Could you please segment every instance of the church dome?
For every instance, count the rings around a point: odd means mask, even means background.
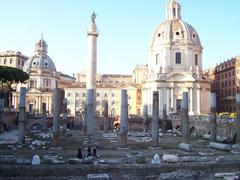
[[[192,26],[185,22],[181,19],[181,7],[179,3],[178,3],[174,0],[172,0],[168,5],[167,7],[166,18],[157,28],[154,32],[152,38],[150,42],[150,48],[153,49],[157,46],[162,45],[170,44],[174,45],[174,43],[179,43],[191,45],[196,45],[201,46],[200,38],[199,37],[197,32]]]
[[[46,42],[42,39],[38,41],[35,46],[35,55],[31,57],[25,62],[24,66],[24,70],[29,73],[32,72],[36,72],[34,71],[41,72],[49,72],[50,74],[55,73],[56,73],[56,68],[54,63],[51,58],[47,55],[47,47],[48,47]]]

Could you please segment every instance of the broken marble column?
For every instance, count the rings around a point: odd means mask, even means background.
[[[104,101],[103,101],[104,115],[104,132],[108,132],[109,128],[109,124],[108,109],[108,101],[106,100]]]
[[[26,93],[26,87],[21,87],[20,90],[20,95],[19,99],[20,97],[19,104],[19,111],[18,128],[18,144],[24,144],[25,142],[25,121],[26,123],[25,118],[25,109]]]
[[[54,146],[58,146],[59,144],[59,89],[57,88],[55,88],[53,92],[54,96],[54,102],[53,117],[53,144]]]
[[[189,123],[188,108],[188,92],[183,92],[183,96],[181,104],[181,115],[182,129],[181,127],[182,133],[181,131],[182,135],[182,143],[188,143],[189,133]]]
[[[3,128],[4,116],[4,99],[0,98],[0,133],[3,132]]]
[[[62,112],[62,118],[63,130],[66,131],[67,129],[67,120],[68,116],[67,111],[67,99],[65,98],[63,99]]]
[[[149,106],[145,105],[143,107],[143,131],[146,132],[147,132],[148,117],[148,107]]]
[[[166,110],[167,106],[165,103],[163,106],[163,111],[162,124],[162,132],[165,133],[167,132],[167,119]]]
[[[121,143],[120,141],[121,146],[127,146],[127,141],[128,125],[128,101],[127,90],[121,90],[121,108],[120,125],[120,134],[121,140],[120,138]]]
[[[217,126],[216,111],[216,93],[212,92],[210,95],[210,110],[211,114],[210,118],[211,116],[210,123],[211,123],[210,126],[211,127],[210,134],[210,141],[213,142],[217,142]]]
[[[220,143],[210,142],[209,145],[210,148],[213,148],[218,150],[229,151],[231,150],[231,146],[228,144],[224,144]]]
[[[45,131],[47,129],[46,126],[47,117],[46,110],[46,103],[42,103],[42,122],[41,123],[42,131]]]
[[[178,147],[180,148],[178,149],[181,149],[185,151],[190,152],[194,149],[193,148],[191,144],[184,143],[180,143]]]
[[[154,146],[158,146],[159,144],[159,93],[158,91],[154,91],[153,94],[153,100],[152,117],[152,145]]]
[[[237,121],[236,126],[237,124],[236,132],[237,130],[236,134],[237,132],[236,140],[236,144],[240,144],[240,94],[236,94],[236,99],[237,103],[236,101],[237,105]]]

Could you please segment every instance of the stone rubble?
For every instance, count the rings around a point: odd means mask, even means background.
[[[160,162],[160,158],[158,154],[155,154],[151,162],[151,164],[160,164],[161,160]]]
[[[222,178],[228,180],[232,180],[239,179],[240,177],[240,172],[236,172],[238,173],[215,173],[214,177],[215,176],[217,178]]]
[[[34,155],[32,159],[32,165],[40,165],[41,163],[40,157],[38,155]]]
[[[179,161],[179,159],[178,155],[169,154],[165,154],[165,152],[162,158],[164,162],[173,163],[175,163]]]

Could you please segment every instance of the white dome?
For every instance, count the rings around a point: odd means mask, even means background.
[[[172,19],[170,20],[168,19],[166,20],[160,24],[153,34],[152,40],[150,42],[150,48],[153,48],[160,45],[165,45],[168,43],[172,43],[170,44],[174,45],[174,43],[187,43],[187,45],[196,45],[201,46],[200,38],[199,38],[198,34],[194,28],[192,26],[185,22],[180,19]]]
[[[55,65],[50,57],[46,55],[43,54],[39,56],[35,55],[34,56],[29,58],[25,63],[24,68],[25,71],[28,72],[39,70],[44,71],[56,72],[56,68]]]
[[[181,18],[181,5],[174,0],[171,0],[167,6],[166,17],[164,21],[160,24],[154,32],[150,41],[149,52],[148,75],[152,77],[157,76],[160,78],[159,74],[166,73],[179,72],[199,74],[202,70],[202,48],[199,36],[196,30],[192,26],[185,22]]]
[[[35,72],[36,71],[44,72],[48,71],[50,74],[55,73],[56,73],[56,68],[54,63],[51,58],[47,55],[47,43],[42,39],[38,41],[35,46],[35,55],[31,57],[25,62],[23,70],[29,73],[33,71]]]

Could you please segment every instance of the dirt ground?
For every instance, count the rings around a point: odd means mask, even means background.
[[[34,179],[86,179],[87,174],[104,173],[109,174],[112,179],[214,179],[214,173],[219,172],[240,172],[240,162],[225,162],[217,163],[216,158],[220,156],[233,157],[236,156],[230,152],[216,150],[208,148],[209,141],[199,137],[190,137],[189,142],[193,147],[193,152],[187,152],[179,149],[178,146],[182,139],[180,136],[169,133],[163,135],[160,139],[159,147],[152,147],[147,133],[145,137],[142,133],[133,132],[129,133],[128,140],[128,144],[127,148],[121,148],[119,136],[117,132],[102,133],[104,132],[98,129],[95,136],[95,145],[99,159],[96,161],[109,162],[100,164],[100,163],[88,165],[82,164],[75,165],[67,163],[67,158],[77,158],[78,149],[82,149],[83,158],[87,153],[86,143],[87,137],[83,135],[82,130],[71,130],[67,133],[60,132],[60,143],[58,148],[52,146],[51,138],[44,139],[37,137],[35,133],[27,133],[27,138],[49,141],[44,148],[40,146],[34,149],[29,149],[29,145],[26,145],[21,148],[4,144],[0,145],[0,155],[8,155],[12,154],[16,157],[31,159],[35,154],[39,155],[41,159],[45,155],[50,151],[55,153],[64,160],[66,160],[66,164],[56,165],[42,164],[38,166],[9,164],[0,164],[0,179],[31,179],[34,175]],[[198,153],[201,152],[212,154],[204,158],[208,160],[190,162],[180,161],[176,163],[167,163],[163,161],[161,157],[165,154],[174,154],[181,158],[186,157],[193,157],[196,159],[200,159],[204,157]],[[150,164],[155,154],[159,155],[161,159],[161,163],[156,165]]]

